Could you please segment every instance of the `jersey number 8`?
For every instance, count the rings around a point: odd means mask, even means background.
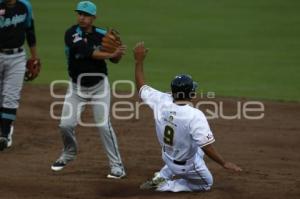
[[[164,133],[164,143],[171,146],[173,145],[174,133],[174,129],[171,127],[167,125],[165,128]]]

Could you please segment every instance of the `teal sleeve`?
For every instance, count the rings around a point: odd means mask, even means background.
[[[22,2],[26,7],[28,11],[28,14],[26,20],[27,27],[31,27],[33,24],[32,25],[33,19],[33,15],[32,8],[31,4],[29,0],[20,0],[20,2]]]

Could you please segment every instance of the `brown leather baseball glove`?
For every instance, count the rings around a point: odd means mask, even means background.
[[[114,29],[110,29],[107,33],[102,39],[101,46],[101,51],[111,53],[115,52],[116,49],[122,45],[119,32]]]
[[[40,73],[41,65],[40,59],[28,59],[26,65],[26,70],[24,78],[25,81],[31,81],[35,79],[39,74]]]

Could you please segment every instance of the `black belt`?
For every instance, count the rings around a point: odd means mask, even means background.
[[[81,85],[79,86],[87,87],[91,87],[95,86],[95,85],[100,83],[104,78],[101,76],[83,76],[85,77],[81,78],[81,83],[80,81]],[[72,77],[72,82],[76,84],[78,83],[77,79],[73,78]],[[88,80],[85,78],[89,78],[89,80]],[[93,80],[90,81],[90,79],[91,79]]]
[[[17,53],[19,53],[23,52],[23,48],[19,47],[19,48],[5,49],[0,49],[0,53],[3,53],[9,55]]]
[[[173,164],[174,163],[178,165],[185,165],[186,163],[186,161],[179,161],[173,160]]]

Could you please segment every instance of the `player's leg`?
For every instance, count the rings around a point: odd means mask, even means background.
[[[205,163],[201,165],[199,164],[195,164],[195,170],[191,171],[192,172],[185,176],[187,181],[187,186],[193,191],[206,191],[210,190],[213,184],[213,178],[211,173],[207,167]]]
[[[106,177],[110,178],[119,179],[126,175],[119,151],[117,139],[113,128],[110,121],[109,111],[110,107],[110,85],[106,77],[102,82],[97,89],[96,96],[102,95],[104,92],[104,95],[100,97],[95,97],[92,99],[93,105],[93,111],[95,122],[97,125],[103,145],[110,163],[111,173]]]
[[[207,167],[205,162],[203,158],[204,158],[204,151],[203,153],[202,149],[198,148],[194,162],[194,169],[188,172],[189,173],[185,176],[188,181],[188,185],[191,190],[194,191],[206,191],[210,190],[213,184],[213,177],[210,171]]]
[[[1,53],[0,54],[0,114],[2,109],[3,94],[2,96],[3,88],[3,78],[4,78],[3,74],[5,66],[5,54]],[[0,115],[0,126],[1,124],[1,113]],[[1,132],[0,134],[1,136]]]
[[[79,118],[84,108],[84,107],[79,105],[82,104],[80,103],[85,102],[85,99],[78,96],[76,84],[72,84],[72,86],[69,86],[64,103],[61,116],[61,120],[59,126],[62,139],[64,147],[60,156],[52,166],[51,169],[54,171],[58,171],[62,170],[67,163],[75,159],[77,154],[77,150],[78,146],[77,141],[75,135],[75,129],[78,123]]]
[[[161,191],[180,192],[203,191],[207,191],[211,189],[213,182],[213,178],[205,163],[203,159],[203,155],[200,150],[197,152],[192,169],[188,170],[184,173],[177,174],[175,179],[173,180],[167,180],[167,182],[163,184],[159,187],[158,186],[157,191]]]
[[[170,168],[166,165],[160,170],[160,171],[156,177],[158,176],[163,178],[167,180],[169,180],[173,178],[175,174],[174,174]]]
[[[179,178],[180,179],[168,180],[156,189],[157,191],[166,192],[164,191],[171,192],[183,192],[202,191],[206,191],[210,190],[213,182],[213,179],[210,172],[205,165],[200,167],[202,168],[195,168],[195,171],[184,176],[178,176]]]
[[[2,96],[3,87],[2,89],[3,85],[3,77],[4,79],[3,73],[5,66],[5,54],[0,53],[0,142],[0,146],[2,142],[3,142],[2,145],[6,143],[4,143],[5,141],[1,141],[2,134],[1,129],[1,122],[2,124],[1,120],[2,104],[3,94]],[[1,146],[0,147],[0,151],[3,147],[4,149],[4,146]]]
[[[0,141],[0,151],[7,147],[10,147],[12,143],[12,134],[13,128],[12,124],[16,117],[17,110],[19,106],[19,101],[21,92],[23,85],[24,75],[25,71],[26,59],[25,52],[21,52],[23,53],[19,53],[11,55],[6,55],[4,62],[5,62],[3,71],[2,72],[3,77],[2,80],[2,99],[1,122],[1,128],[2,136],[1,134],[2,139]]]

